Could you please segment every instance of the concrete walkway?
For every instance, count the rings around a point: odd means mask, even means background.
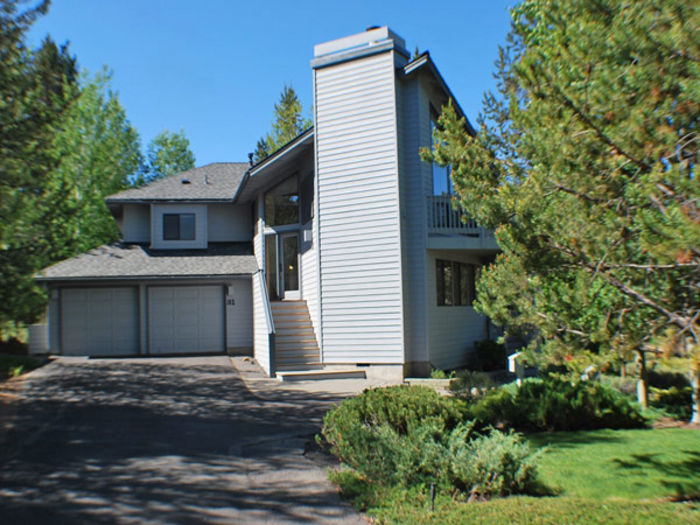
[[[289,386],[264,378],[251,363],[238,359],[235,368],[228,357],[117,360],[59,359],[5,389],[0,438],[0,520],[1,524],[97,523],[365,523],[364,519],[341,500],[324,473],[333,460],[309,446],[326,410],[346,395],[371,385],[361,381]]]

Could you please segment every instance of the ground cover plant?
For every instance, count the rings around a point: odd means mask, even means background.
[[[696,500],[681,502],[674,500],[691,498],[700,485],[700,432],[692,429],[636,429],[632,430],[604,430],[532,434],[526,437],[534,447],[546,446],[539,464],[540,481],[552,488],[556,495],[547,497],[513,496],[474,503],[457,502],[450,494],[437,494],[433,511],[429,490],[425,487],[388,487],[375,483],[354,471],[347,470],[331,473],[331,479],[339,485],[344,496],[380,523],[510,523],[555,524],[567,523],[612,524],[649,523],[659,524],[700,523],[700,507]]]

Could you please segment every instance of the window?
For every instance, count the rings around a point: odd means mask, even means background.
[[[450,170],[448,166],[441,166],[434,162],[432,166],[433,184],[433,195],[450,195],[454,193],[454,190],[450,174]],[[431,106],[431,118],[430,122],[431,142],[431,149],[434,143],[433,140],[434,132],[438,127],[437,121],[438,119],[438,114]]]
[[[471,306],[476,296],[475,285],[476,269],[474,265],[459,262],[442,260],[438,259],[436,262],[436,280],[437,306]]]
[[[195,240],[195,213],[183,213],[181,214],[163,214],[163,240]]]
[[[314,211],[313,207],[314,203],[314,181],[313,172],[303,179],[301,183],[301,221],[303,225],[307,223],[314,217]]]
[[[267,192],[264,199],[264,210],[265,222],[267,226],[278,226],[294,224],[298,224],[300,216],[299,209],[299,195],[298,180],[297,176],[293,176]]]

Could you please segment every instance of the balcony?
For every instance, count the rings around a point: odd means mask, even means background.
[[[458,206],[453,206],[453,197],[450,195],[426,196],[427,218],[428,248],[437,249],[462,249],[499,250],[493,233],[489,230],[480,226],[472,219]]]

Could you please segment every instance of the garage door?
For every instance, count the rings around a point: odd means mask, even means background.
[[[139,328],[137,290],[135,287],[119,287],[117,288],[99,288],[65,289],[61,290],[61,347],[63,355],[93,355],[97,356],[138,354],[139,350]]]
[[[223,352],[225,331],[224,324],[224,291],[222,286],[181,286],[179,287],[149,287],[148,294],[149,334],[149,350],[151,354],[168,353],[196,353]]]

